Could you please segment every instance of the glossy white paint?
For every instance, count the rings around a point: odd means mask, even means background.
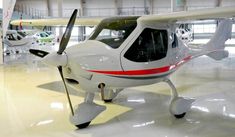
[[[135,29],[122,44],[118,49],[114,49],[101,42],[93,40],[88,40],[83,43],[67,48],[64,55],[57,55],[57,53],[52,53],[43,58],[43,61],[54,66],[63,66],[63,72],[68,84],[77,85],[72,82],[69,82],[69,79],[76,81],[82,89],[87,92],[85,99],[89,97],[89,94],[93,94],[96,92],[102,92],[99,87],[101,83],[105,84],[104,92],[107,93],[107,91],[120,90],[124,88],[144,85],[148,85],[164,81],[170,81],[168,78],[170,74],[178,69],[183,64],[194,58],[204,55],[207,55],[215,59],[220,60],[228,56],[224,50],[224,44],[227,39],[231,37],[232,20],[222,20],[216,32],[210,41],[199,51],[189,48],[179,39],[177,41],[178,45],[175,49],[171,46],[173,41],[170,37],[175,31],[174,24],[156,23],[153,22],[139,19],[137,26]],[[166,57],[159,60],[141,63],[130,61],[123,56],[140,34],[145,28],[167,30],[168,34],[168,49]],[[93,99],[91,99],[90,103],[84,103],[75,110],[75,115],[71,118],[71,122],[76,125],[80,125],[91,121],[98,115],[105,110],[103,106],[100,106],[93,103]],[[181,115],[189,111],[193,100],[179,97],[175,93],[169,108],[172,115]],[[164,68],[166,67],[170,70],[159,70],[160,73],[153,73],[141,75],[137,74],[133,75],[124,75],[123,72],[133,71],[141,71],[149,69]],[[171,82],[167,82],[174,92],[177,92],[174,86]],[[116,72],[122,72],[117,75]],[[107,18],[105,21],[109,21]],[[85,113],[89,111],[91,113]]]
[[[173,66],[177,64],[182,62],[184,58],[191,57],[193,58],[210,53],[210,54],[214,54],[220,56],[221,51],[223,53],[223,48],[224,48],[223,44],[231,35],[218,35],[222,33],[225,34],[231,34],[231,29],[229,29],[231,26],[231,21],[227,20],[220,24],[219,30],[210,42],[203,47],[207,47],[199,51],[187,48],[183,43],[183,42],[179,40],[179,45],[176,49],[172,49],[171,46],[172,41],[169,39],[168,51],[167,56],[163,59],[146,63],[136,63],[128,60],[123,57],[123,55],[133,42],[138,36],[136,32],[140,33],[145,27],[141,28],[137,27],[127,40],[129,41],[128,45],[124,42],[119,49],[113,49],[106,45],[100,42],[96,41],[91,41],[89,40],[81,44],[71,47],[67,48],[65,52],[68,58],[68,65],[66,66],[67,70],[70,69],[73,71],[64,71],[65,75],[70,78],[76,79],[78,81],[83,81],[84,77],[90,84],[87,85],[94,85],[94,89],[91,91],[95,91],[99,90],[97,87],[99,83],[105,83],[107,87],[112,88],[135,87],[133,86],[152,84],[161,81],[166,78],[162,77],[148,80],[144,79],[143,80],[127,79],[118,77],[114,77],[93,72],[88,71],[90,70],[118,71],[139,70],[157,68],[172,65],[173,69],[163,74],[168,74],[176,70],[176,67]],[[222,50],[216,53],[215,52],[211,53],[211,51],[214,51],[218,49]],[[218,44],[215,43],[221,43],[218,48],[213,46]],[[155,27],[156,28],[162,28],[162,26]],[[87,88],[80,86],[85,90]],[[122,51],[121,56],[119,51]],[[221,59],[227,56],[222,56]],[[132,42],[128,40],[133,39]],[[153,28],[154,26],[148,26]],[[224,30],[221,30],[222,26]],[[168,33],[171,33],[170,29]],[[119,59],[119,58],[121,58],[121,63]]]
[[[53,66],[61,66],[65,67],[67,65],[68,61],[68,59],[66,53],[61,54],[63,55],[58,55],[55,51],[55,53],[52,53],[48,55],[44,58],[42,60],[43,63]]]

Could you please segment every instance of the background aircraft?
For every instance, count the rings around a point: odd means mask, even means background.
[[[4,40],[4,43],[8,45],[9,46],[13,47],[14,46],[21,46],[29,44],[30,43],[31,45],[33,41],[32,37],[26,35],[24,32],[15,30],[8,30],[6,34],[6,36]]]
[[[206,10],[202,10],[182,12],[158,15],[153,15],[137,17],[116,17],[103,19],[98,25],[95,30],[85,42],[66,48],[76,18],[77,10],[73,13],[61,41],[58,52],[49,53],[45,51],[30,49],[31,53],[42,58],[44,63],[57,67],[63,81],[71,112],[70,121],[79,128],[86,128],[94,118],[107,108],[105,106],[97,104],[93,101],[95,93],[100,93],[103,101],[110,102],[121,91],[125,88],[152,84],[160,82],[166,82],[172,90],[172,98],[169,109],[171,114],[177,118],[183,118],[190,109],[194,99],[190,99],[179,96],[177,91],[174,85],[169,78],[171,74],[177,70],[183,64],[199,56],[206,55],[216,60],[220,60],[227,57],[229,52],[224,50],[224,44],[227,39],[231,38],[232,20],[223,18],[235,17],[235,7],[229,8],[217,8]],[[179,39],[175,33],[175,22],[180,21],[210,19],[222,19],[214,35],[208,43],[204,45],[201,50],[196,50],[189,48]],[[78,105],[74,111],[67,88],[67,84],[74,87],[79,87],[86,91],[84,102]],[[105,32],[110,32],[111,36],[103,37],[101,34]]]
[[[12,53],[19,53],[19,49],[17,49],[17,47],[28,46],[34,43],[33,38],[32,36],[28,35],[24,31],[14,30],[7,30],[6,35],[3,41],[3,43],[7,46],[5,47],[4,48],[4,52],[6,55],[10,55]]]
[[[52,43],[54,46],[55,42],[55,35],[50,32],[45,31],[47,32],[42,31],[44,32],[40,31],[42,32],[38,32],[33,35],[34,40],[41,45],[43,44],[44,45],[47,43]]]

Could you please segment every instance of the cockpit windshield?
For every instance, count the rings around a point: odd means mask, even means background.
[[[91,35],[92,36],[88,39],[91,40],[97,40],[106,44],[115,49],[119,47],[137,26],[137,18],[139,17],[117,17],[115,18],[110,18],[106,19],[100,23]]]

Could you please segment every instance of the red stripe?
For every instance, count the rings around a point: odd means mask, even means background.
[[[183,60],[179,62],[174,65],[166,66],[158,68],[149,69],[141,70],[135,70],[119,71],[111,71],[95,70],[89,70],[87,71],[98,73],[113,75],[144,75],[157,74],[166,72],[171,70],[183,64],[188,61],[193,57],[189,56],[183,59]]]
[[[170,67],[171,66],[168,66],[164,67],[151,69],[141,70],[136,70],[120,71],[104,71],[90,70],[88,71],[99,73],[105,74],[118,75],[143,75],[154,74],[161,73],[169,71]]]

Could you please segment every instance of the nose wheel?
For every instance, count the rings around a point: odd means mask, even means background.
[[[75,126],[79,129],[83,129],[87,127],[88,127],[91,122],[91,121],[81,124]]]
[[[112,101],[112,99],[104,99],[103,101],[106,103],[111,103]]]
[[[96,102],[93,102],[94,97],[94,93],[88,92],[86,92],[85,98],[83,103],[82,103],[75,107],[74,115],[70,115],[70,122],[74,125],[80,129],[82,129],[88,127],[92,120],[94,119],[102,112],[106,109],[106,107],[95,103]]]
[[[173,115],[175,116],[175,118],[179,119],[183,118],[186,114],[186,112],[185,112],[181,114],[176,115],[178,114]]]

